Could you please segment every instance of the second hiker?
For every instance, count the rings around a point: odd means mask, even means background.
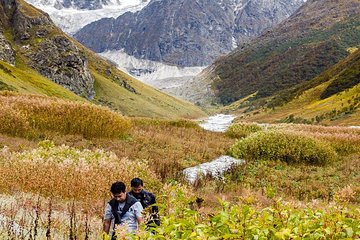
[[[158,208],[155,204],[156,204],[156,198],[154,194],[143,189],[143,181],[139,178],[135,178],[131,180],[131,190],[128,194],[134,197],[138,200],[139,200],[141,204],[144,209],[149,207],[150,205],[151,207],[151,211],[150,220],[147,224],[148,226],[156,224],[159,227],[160,223],[158,212]]]

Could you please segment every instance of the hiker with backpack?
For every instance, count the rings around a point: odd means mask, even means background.
[[[110,190],[113,198],[107,204],[105,209],[103,230],[105,235],[109,236],[109,232],[111,232],[111,239],[114,240],[116,239],[115,226],[122,225],[126,224],[127,232],[134,233],[138,230],[138,226],[143,220],[142,216],[142,212],[143,208],[140,202],[135,198],[129,194],[126,193],[126,185],[122,182],[118,181],[118,182],[113,183]]]
[[[151,206],[151,212],[150,219],[147,223],[147,227],[154,226],[160,226],[159,214],[158,213],[158,208],[155,204],[156,204],[156,199],[155,195],[150,192],[146,191],[143,187],[143,181],[139,178],[135,178],[131,180],[131,190],[128,194],[136,198],[141,204],[144,209],[149,208],[147,207]]]

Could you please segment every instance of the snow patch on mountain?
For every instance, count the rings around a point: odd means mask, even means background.
[[[182,67],[167,65],[159,62],[147,60],[138,59],[125,53],[121,50],[116,51],[107,51],[99,54],[105,58],[111,61],[117,65],[119,69],[123,70],[141,81],[151,86],[163,91],[167,93],[178,97],[179,90],[184,86],[195,76],[199,74],[205,67]]]
[[[65,32],[71,35],[75,34],[79,30],[88,24],[103,18],[116,18],[128,11],[133,12],[139,11],[147,5],[150,1],[136,0],[111,0],[106,2],[106,4],[102,4],[101,8],[92,10],[86,9],[79,9],[74,6],[67,8],[62,7],[61,1],[57,0],[26,0],[27,2],[49,14],[54,23],[59,27]]]

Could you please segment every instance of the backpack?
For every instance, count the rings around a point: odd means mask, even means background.
[[[115,199],[114,198],[112,199],[108,202],[111,207],[113,216],[114,216],[115,220],[115,224],[119,224],[121,223],[121,219],[131,207],[133,205],[138,201],[136,198],[128,194],[127,194],[124,207],[121,213],[119,215],[117,211],[118,210],[119,202]]]
[[[148,207],[153,204],[156,204],[155,195],[143,189],[142,189],[137,199],[139,200],[142,205],[144,209]],[[149,222],[146,224],[149,226],[154,223],[158,226],[160,226],[159,211],[157,206],[156,205],[151,207],[151,216]],[[132,192],[129,192],[128,194],[135,197]]]

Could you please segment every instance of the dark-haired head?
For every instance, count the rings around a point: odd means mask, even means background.
[[[141,186],[142,187],[143,185],[143,181],[139,178],[133,178],[131,181],[131,187],[137,187]]]
[[[113,183],[110,190],[112,194],[114,194],[125,193],[126,189],[126,187],[124,183],[120,181]]]

